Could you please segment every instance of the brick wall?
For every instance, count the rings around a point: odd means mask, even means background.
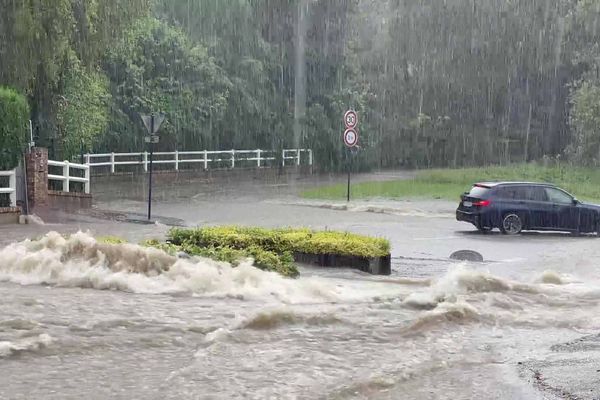
[[[75,211],[92,207],[92,196],[88,194],[57,191],[49,190],[48,185],[48,153],[46,148],[33,148],[31,152],[26,155],[27,177],[27,187],[29,204],[30,210],[39,211],[58,209],[66,211]]]
[[[48,151],[44,148],[33,148],[31,152],[26,155],[27,181],[27,194],[30,208],[32,209],[36,207],[43,208],[48,206]]]

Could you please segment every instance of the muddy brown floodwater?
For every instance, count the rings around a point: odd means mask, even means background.
[[[451,219],[452,204],[440,202],[356,202],[349,207],[323,202],[306,204],[289,193],[278,195],[202,196],[198,186],[197,194],[156,203],[156,214],[186,225],[232,223],[342,229],[388,237],[393,242],[394,270],[391,277],[374,277],[350,270],[329,270],[301,267],[302,277],[293,281],[255,269],[249,263],[236,268],[202,259],[182,260],[133,245],[99,248],[94,236],[111,233],[136,241],[146,237],[163,237],[168,227],[96,219],[101,208],[134,213],[143,211],[143,201],[101,198],[94,216],[72,216],[54,224],[0,230],[0,399],[510,399],[599,398],[596,337],[600,326],[600,249],[595,238],[577,238],[556,234],[530,234],[515,238],[478,234]],[[486,262],[469,264],[450,261],[448,255],[463,248],[481,252]],[[84,231],[66,239],[54,232],[71,232]]]

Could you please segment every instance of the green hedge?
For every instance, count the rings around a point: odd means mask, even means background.
[[[191,244],[202,248],[211,247],[229,247],[235,249],[244,249],[256,247],[279,254],[296,252],[309,254],[324,255],[330,254],[371,258],[385,256],[390,253],[390,243],[384,239],[370,237],[343,232],[327,231],[317,232],[306,229],[270,229],[229,226],[193,229],[175,229],[171,230],[168,237],[170,242],[177,245]]]
[[[278,254],[274,252],[263,249],[257,246],[252,246],[242,249],[238,249],[227,246],[215,246],[201,247],[188,242],[177,245],[172,243],[165,243],[154,240],[149,240],[142,243],[143,246],[152,247],[162,250],[172,255],[176,255],[179,252],[184,252],[190,255],[204,257],[218,261],[230,263],[232,266],[236,267],[242,262],[249,258],[254,259],[254,266],[262,270],[276,272],[287,277],[297,277],[299,273],[294,263],[293,256],[289,253]]]
[[[300,274],[294,263],[293,252],[320,255],[339,255],[365,257],[370,258],[390,255],[390,243],[386,240],[342,232],[325,231],[317,232],[306,229],[271,229],[224,226],[193,229],[172,229],[169,233],[167,243],[156,240],[149,240],[142,243],[143,246],[156,248],[173,255],[183,251],[192,256],[198,256],[229,263],[235,267],[248,258],[254,259],[254,265],[261,270],[276,272],[287,277],[295,277]],[[115,245],[126,243],[122,238],[108,236],[97,238],[98,242]]]
[[[27,126],[30,112],[28,103],[26,98],[13,89],[0,86],[0,170],[9,170],[17,166],[20,156],[26,145],[27,131]]]

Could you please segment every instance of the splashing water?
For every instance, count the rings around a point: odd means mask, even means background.
[[[205,259],[186,260],[176,258],[156,249],[129,244],[105,244],[97,242],[90,234],[78,233],[66,238],[54,231],[37,240],[17,243],[0,250],[0,281],[16,283],[24,285],[43,284],[64,287],[76,287],[150,294],[189,293],[194,295],[224,297],[276,298],[286,302],[330,301],[336,299],[336,290],[313,279],[297,281],[284,278],[275,273],[262,271],[254,267],[251,259],[234,268],[228,264]]]

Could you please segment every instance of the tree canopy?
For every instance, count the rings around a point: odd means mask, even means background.
[[[19,157],[27,142],[26,137],[26,133],[29,117],[29,106],[25,97],[12,89],[0,87],[0,170],[10,170],[18,165]]]
[[[452,0],[443,2],[396,0],[0,0],[0,84],[25,94],[38,143],[49,147],[52,157],[70,158],[82,151],[142,151],[144,144],[140,113],[163,112],[167,117],[160,146],[163,150],[310,147],[321,168],[333,170],[343,167],[346,155],[341,141],[343,112],[349,107],[358,110],[361,115],[359,164],[363,167],[401,167],[458,166],[533,160],[548,156],[567,157],[575,163],[600,164],[599,70],[600,57],[599,36],[600,0],[477,0]]]

